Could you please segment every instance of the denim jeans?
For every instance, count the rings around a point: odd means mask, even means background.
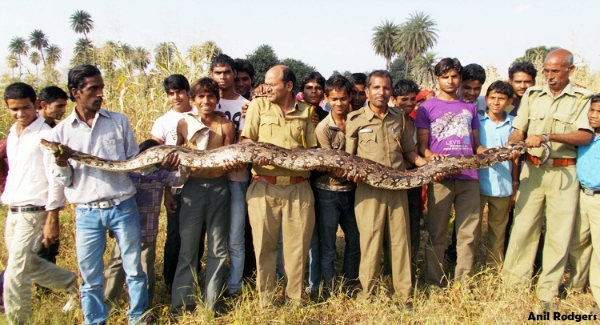
[[[81,205],[76,208],[76,244],[78,263],[83,282],[80,289],[82,309],[85,319],[85,324],[101,323],[107,320],[108,314],[103,297],[103,255],[106,248],[106,237],[107,229],[111,230],[115,235],[116,240],[121,252],[129,295],[130,308],[127,314],[130,324],[137,322],[146,310],[148,305],[147,277],[142,268],[140,256],[141,246],[139,215],[135,198],[132,197],[115,206],[105,209],[95,209]]]
[[[352,281],[357,279],[358,275],[360,260],[360,238],[357,226],[354,209],[355,191],[345,192],[338,192],[316,189],[319,205],[318,209],[320,213],[318,226],[319,230],[319,241],[321,268],[323,275],[323,280],[327,288],[330,288],[336,274],[334,266],[334,261],[336,253],[336,242],[338,225],[341,226],[345,236],[345,247],[342,274],[344,278]]]
[[[229,294],[241,292],[242,288],[242,280],[245,262],[245,229],[247,209],[246,197],[246,193],[248,186],[248,182],[237,182],[231,181],[228,183],[231,196],[231,203],[229,236],[228,241],[230,274],[227,284]]]

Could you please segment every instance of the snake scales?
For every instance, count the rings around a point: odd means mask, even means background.
[[[515,143],[509,148],[492,148],[479,155],[460,155],[448,156],[444,159],[432,161],[420,168],[403,171],[396,170],[357,156],[333,149],[314,149],[294,151],[282,148],[272,144],[260,142],[248,142],[235,144],[206,151],[193,150],[188,148],[162,145],[150,148],[132,159],[124,161],[111,161],[73,150],[71,159],[84,165],[114,172],[126,172],[144,169],[149,166],[161,163],[164,157],[177,151],[181,165],[199,168],[215,168],[224,166],[224,162],[239,163],[257,163],[261,157],[266,157],[270,164],[287,169],[301,171],[311,170],[319,167],[338,168],[344,170],[350,178],[359,175],[365,178],[365,183],[378,188],[397,190],[418,187],[432,182],[435,175],[439,173],[449,175],[467,169],[476,169],[488,167],[502,160],[506,160],[512,151],[525,152],[525,146],[523,142]],[[47,141],[42,138],[40,146],[56,155],[66,147],[61,144]]]

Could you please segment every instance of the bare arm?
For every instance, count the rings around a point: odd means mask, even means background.
[[[182,146],[187,143],[187,122],[183,119],[182,119],[178,122],[177,129],[177,141],[176,145],[178,146]]]
[[[479,130],[475,129],[471,132],[473,132],[473,150],[475,154],[480,154],[486,151],[488,149],[481,145],[479,134]]]
[[[510,135],[507,144],[519,142],[524,140],[525,132],[521,130],[517,129],[514,129],[512,133]]]
[[[430,130],[422,128],[417,128],[417,143],[418,153],[423,157],[427,158],[433,155],[434,154],[429,148]]]
[[[418,167],[420,167],[424,165],[428,162],[427,160],[418,155],[416,150],[415,150],[408,152],[404,153],[404,158],[410,162],[412,164]]]

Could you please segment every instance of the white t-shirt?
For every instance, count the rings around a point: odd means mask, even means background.
[[[151,133],[152,136],[159,139],[163,141],[165,145],[176,145],[177,139],[177,127],[178,123],[183,117],[184,113],[177,112],[171,109],[167,113],[156,119],[152,128]],[[192,105],[192,111],[197,111],[197,109]]]
[[[238,98],[234,100],[225,99],[221,98],[219,103],[217,106],[216,111],[220,111],[224,113],[226,118],[233,122],[234,124],[236,135],[236,139],[240,132],[243,128],[245,120],[242,117],[242,108],[245,104],[250,102],[242,96],[238,96]]]
[[[245,121],[242,117],[242,108],[244,104],[250,102],[242,96],[238,96],[238,98],[234,100],[225,99],[221,98],[216,110],[224,113],[226,118],[230,120],[234,123],[236,139],[237,139],[239,135],[239,131],[243,129],[244,123]],[[229,181],[243,182],[249,180],[249,173],[247,169],[245,169],[239,172],[229,172]]]

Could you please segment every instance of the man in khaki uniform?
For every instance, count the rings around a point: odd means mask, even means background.
[[[253,165],[253,180],[247,191],[248,211],[252,230],[257,266],[257,286],[263,302],[268,303],[271,299],[275,289],[277,256],[277,241],[281,230],[283,242],[283,255],[285,274],[287,280],[286,291],[287,297],[294,300],[301,300],[304,272],[312,233],[315,221],[314,198],[309,182],[310,172],[293,171],[271,166],[264,166],[269,162],[263,159],[260,164]],[[266,97],[256,98],[250,103],[242,133],[243,141],[257,141],[270,143],[293,150],[312,148],[317,146],[314,126],[311,121],[313,106],[296,100],[293,91],[296,79],[292,70],[288,66],[279,65],[270,69],[265,75]]]
[[[543,72],[548,81],[548,85],[530,87],[522,98],[518,113],[513,123],[515,129],[509,138],[509,143],[524,140],[529,148],[522,174],[516,204],[516,215],[502,275],[506,285],[513,286],[519,284],[529,285],[531,279],[532,269],[542,225],[542,219],[545,209],[546,221],[546,238],[541,272],[537,288],[537,295],[541,302],[542,309],[548,310],[557,308],[551,301],[557,294],[567,260],[569,246],[577,212],[577,205],[579,197],[579,184],[575,167],[577,152],[575,146],[588,144],[592,138],[592,130],[586,115],[589,108],[590,92],[570,84],[569,77],[574,70],[573,55],[567,50],[560,49],[550,52],[544,62]],[[551,147],[550,160],[540,165],[544,150],[540,146],[545,142]]]
[[[389,190],[377,188],[364,184],[358,184],[356,191],[355,211],[360,237],[361,260],[359,270],[359,278],[365,293],[372,293],[380,267],[380,258],[384,238],[389,241],[392,269],[393,284],[395,292],[404,302],[411,296],[410,227],[407,194],[406,190]],[[389,108],[387,104],[392,93],[392,80],[388,71],[376,70],[369,75],[365,89],[369,100],[367,105],[349,114],[346,129],[346,152],[356,155],[399,170],[405,170],[404,159],[420,167],[428,162],[424,159],[418,156],[415,150],[415,144],[410,133],[406,127],[404,113],[398,108]]]

